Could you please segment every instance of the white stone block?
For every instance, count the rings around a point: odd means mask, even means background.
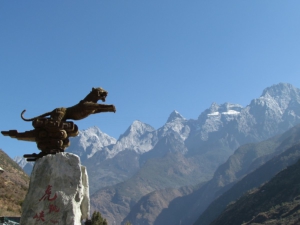
[[[81,225],[81,220],[88,218],[90,209],[89,198],[88,176],[85,167],[80,164],[80,159],[77,155],[70,153],[60,153],[55,155],[48,155],[41,158],[36,161],[30,178],[30,183],[28,192],[22,206],[21,225],[38,225],[42,224],[67,225]]]

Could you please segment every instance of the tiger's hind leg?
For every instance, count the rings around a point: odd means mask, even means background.
[[[52,111],[51,115],[51,119],[58,122],[59,124],[63,119],[64,121],[65,117],[67,109],[65,108],[56,108],[56,109]]]

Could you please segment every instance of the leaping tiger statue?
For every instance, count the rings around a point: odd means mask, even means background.
[[[28,119],[24,118],[23,114],[24,114],[26,110],[23,110],[21,114],[21,118],[25,121],[31,121],[35,120],[39,118],[44,118],[49,117],[53,120],[58,122],[65,121],[69,119],[74,120],[80,120],[85,118],[92,114],[95,114],[103,112],[116,112],[116,109],[114,105],[98,104],[98,100],[102,100],[102,102],[105,102],[108,92],[106,91],[102,88],[92,88],[92,91],[82,100],[77,104],[73,106],[66,108],[63,107],[54,109],[53,111],[45,113],[36,117]]]

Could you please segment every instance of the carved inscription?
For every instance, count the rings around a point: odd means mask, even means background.
[[[32,218],[35,219],[37,221],[44,222],[42,223],[47,222],[45,218],[46,215],[48,214],[57,213],[60,211],[59,207],[56,205],[54,201],[57,199],[57,195],[55,192],[53,196],[51,189],[52,189],[52,185],[48,185],[43,196],[39,199],[39,202],[43,201],[47,201],[51,202],[48,207],[48,213],[47,211],[45,216],[45,214],[44,210],[41,211],[35,214],[36,215]],[[58,222],[57,220],[51,219],[50,218],[50,223],[55,224],[59,223]]]

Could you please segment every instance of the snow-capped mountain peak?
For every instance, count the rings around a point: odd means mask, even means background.
[[[299,89],[296,88],[290,84],[284,83],[280,83],[276,85],[273,85],[263,90],[263,92],[260,98],[258,98],[262,101],[268,102],[268,104],[273,105],[273,108],[278,106],[282,114],[283,113],[287,108],[291,106],[291,102],[293,99],[293,104],[299,105],[300,103],[300,93]]]
[[[119,141],[125,137],[131,136],[138,136],[142,135],[146,132],[151,132],[155,130],[153,127],[138,120],[135,120],[124,133],[124,134],[121,135],[118,140]]]
[[[117,143],[116,142],[116,139],[112,137],[111,137],[105,133],[104,133],[97,127],[95,126],[90,128],[79,132],[80,144],[85,150],[88,146],[89,146],[91,142],[98,142],[97,147],[101,147],[99,148],[106,146]]]
[[[188,120],[185,119],[180,113],[175,110],[170,114],[166,124],[162,127],[158,129],[158,137],[161,138],[167,135],[167,134],[175,132],[176,133],[184,140],[187,138],[190,132],[190,128],[187,124]]]
[[[112,158],[117,154],[122,151],[126,149],[134,150],[136,152],[140,154],[144,153],[152,149],[153,148],[157,141],[155,130],[152,126],[149,125],[137,120],[135,120],[129,127],[125,132],[125,133],[121,135],[116,143],[109,152],[108,157],[108,158]]]
[[[112,145],[116,143],[116,139],[112,137],[101,131],[98,127],[94,126],[84,130],[80,131],[78,136],[71,139],[71,145],[68,150],[69,151],[73,153],[77,154],[83,159],[92,157],[97,151],[101,151],[107,146],[108,146]]]
[[[270,96],[274,98],[279,97],[286,97],[292,95],[293,95],[294,97],[295,93],[299,94],[299,89],[296,88],[290,84],[286,83],[278,83],[280,84],[273,85],[264,89],[262,94],[261,97],[268,96]]]
[[[170,115],[167,121],[167,123],[177,120],[186,120],[178,111],[174,110]]]

